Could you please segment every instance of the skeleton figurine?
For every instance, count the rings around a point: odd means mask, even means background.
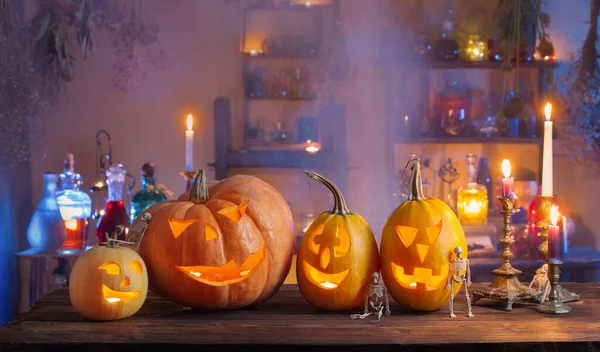
[[[140,220],[131,227],[128,233],[127,237],[127,241],[135,244],[135,250],[137,251],[144,235],[145,231],[147,230],[149,221],[152,219],[152,215],[146,211],[142,215]]]
[[[462,248],[457,246],[454,250],[457,258],[450,260],[450,270],[448,276],[448,284],[447,288],[450,289],[450,318],[456,318],[453,308],[454,298],[454,285],[457,284],[465,283],[465,293],[468,309],[468,317],[474,317],[471,311],[471,302],[468,291],[468,288],[471,284],[471,275],[469,261],[468,259],[462,257]]]
[[[365,297],[364,311],[363,314],[352,314],[350,319],[363,319],[373,314],[377,316],[377,320],[380,320],[384,312],[385,307],[385,314],[389,316],[391,312],[389,308],[389,302],[387,289],[383,283],[379,283],[379,273],[374,272],[372,276],[373,282],[367,286],[367,293]]]
[[[537,290],[540,294],[540,303],[544,303],[544,302],[548,297],[549,292],[550,288],[550,283],[547,275],[548,271],[548,264],[546,263],[541,267],[537,269],[533,279],[528,287],[532,287]]]

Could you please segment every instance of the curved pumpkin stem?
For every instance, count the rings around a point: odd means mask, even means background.
[[[208,184],[205,171],[206,170],[200,169],[196,175],[191,189],[190,191],[189,200],[194,203],[199,204],[206,202],[209,198]]]
[[[333,208],[331,212],[337,214],[349,214],[350,212],[347,206],[342,193],[340,189],[331,181],[323,176],[310,170],[304,170],[307,176],[321,183],[327,187],[332,193],[334,198],[334,204]]]
[[[412,155],[408,163],[412,163],[411,168],[412,172],[411,175],[411,179],[408,191],[408,200],[424,200],[425,198],[422,186],[422,181],[420,169],[420,162],[418,158],[414,155]]]

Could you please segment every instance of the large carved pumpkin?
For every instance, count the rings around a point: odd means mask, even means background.
[[[290,268],[296,241],[293,231],[293,220],[291,212],[285,200],[272,186],[252,176],[234,176],[212,185],[209,190],[204,171],[200,170],[196,177],[192,190],[177,200],[158,203],[146,210],[136,221],[142,221],[144,213],[150,213],[151,217],[138,249],[148,268],[150,289],[177,303],[191,307],[211,309],[235,309],[262,302],[273,296],[282,284]]]
[[[423,311],[436,310],[449,302],[450,291],[447,287],[450,260],[457,245],[464,249],[464,258],[467,258],[467,244],[462,227],[453,211],[441,200],[434,198],[425,198],[423,194],[419,160],[413,156],[410,161],[412,170],[408,200],[395,209],[388,219],[383,230],[380,249],[383,279],[390,293],[397,302],[414,310]],[[460,289],[461,285],[455,285],[455,295]]]
[[[296,266],[298,285],[302,295],[313,306],[320,309],[335,311],[340,311],[353,309],[363,304],[366,292],[366,286],[370,283],[373,273],[379,271],[379,258],[377,244],[369,225],[361,216],[348,210],[342,194],[336,185],[324,177],[311,171],[305,171],[309,177],[322,183],[334,194],[334,210],[321,213],[308,228],[299,248]]]

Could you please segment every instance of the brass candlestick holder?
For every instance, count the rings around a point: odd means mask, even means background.
[[[548,278],[550,278],[550,269],[548,254],[548,226],[551,224],[550,219],[550,210],[553,203],[554,196],[545,196],[537,195],[540,200],[540,205],[538,209],[540,220],[536,223],[536,227],[541,228],[541,231],[537,234],[542,240],[538,248],[543,257],[546,262],[536,272],[548,272]],[[558,294],[559,301],[563,302],[580,301],[580,296],[570,292],[557,283],[555,289]],[[545,287],[541,287],[540,303],[546,301],[549,297],[549,290]],[[545,285],[552,285],[549,281]]]
[[[536,311],[547,314],[565,314],[571,312],[572,308],[564,303],[559,298],[558,284],[560,276],[560,271],[559,267],[563,262],[559,260],[553,259],[547,263],[548,267],[548,276],[550,288],[550,292],[547,301],[541,304],[536,307]]]
[[[491,271],[495,276],[494,280],[490,286],[478,289],[473,292],[473,305],[482,298],[486,298],[505,302],[507,311],[511,311],[513,303],[520,300],[525,300],[539,303],[539,294],[536,290],[525,285],[519,281],[518,276],[523,272],[511,266],[510,259],[513,255],[509,248],[515,241],[510,228],[511,217],[521,209],[515,209],[516,197],[510,198],[496,197],[501,201],[502,208],[497,211],[504,217],[504,237],[498,241],[504,248],[501,256],[505,262],[500,267]]]
[[[180,176],[181,175],[184,177],[186,182],[185,187],[185,192],[189,192],[190,191],[193,184],[194,179],[197,173],[196,171],[187,171],[183,172],[180,172]]]

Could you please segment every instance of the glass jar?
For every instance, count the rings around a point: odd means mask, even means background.
[[[443,132],[449,135],[454,136],[460,135],[464,131],[468,124],[467,116],[468,104],[468,100],[466,96],[459,87],[458,81],[454,81],[447,83],[446,89],[440,93],[436,103],[436,108],[440,127]]]
[[[63,244],[61,250],[80,250],[85,249],[88,235],[88,223],[91,216],[92,204],[90,196],[80,190],[81,186],[83,182],[80,174],[75,172],[74,167],[74,155],[71,153],[67,153],[64,163],[64,171],[57,177],[57,184],[56,199],[64,222],[67,233],[67,238]]]
[[[142,167],[142,175],[141,179],[142,189],[135,194],[132,198],[130,216],[130,221],[132,222],[146,209],[153,205],[168,200],[165,194],[156,188],[155,183],[156,183],[155,170],[153,163],[145,163]]]
[[[470,61],[482,61],[486,58],[487,54],[487,48],[486,43],[482,40],[480,35],[476,34],[471,34],[466,36],[462,42],[460,53],[460,57],[465,60]]]
[[[125,183],[126,171],[121,164],[115,164],[110,166],[106,173],[108,189],[108,197],[105,208],[98,223],[96,233],[100,243],[107,241],[106,234],[111,234],[118,224],[125,226],[125,231],[120,235],[119,239],[124,241],[130,225],[129,217],[123,199],[123,187]]]
[[[468,181],[467,185],[460,187],[457,192],[457,211],[460,222],[464,225],[468,224],[471,225],[487,224],[488,202],[488,192],[486,186],[476,183],[477,171],[477,156],[473,154],[466,155]]]
[[[459,57],[459,51],[460,49],[458,44],[454,38],[454,33],[453,29],[454,23],[454,17],[453,10],[449,9],[447,14],[446,19],[443,24],[442,29],[442,36],[435,45],[431,53],[432,58],[437,61],[457,61]]]

